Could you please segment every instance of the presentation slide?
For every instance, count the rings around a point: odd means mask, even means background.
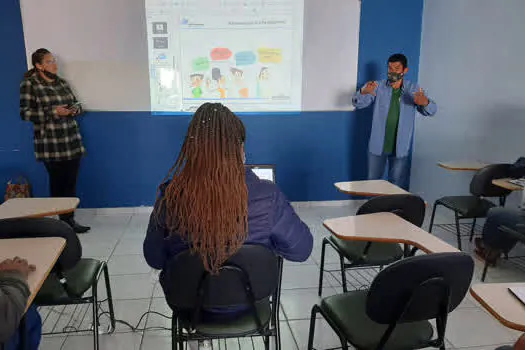
[[[146,19],[148,31],[148,48],[150,75],[151,110],[159,112],[192,112],[205,102],[222,102],[234,111],[300,111],[302,106],[301,98],[303,85],[302,70],[304,0],[146,0]]]

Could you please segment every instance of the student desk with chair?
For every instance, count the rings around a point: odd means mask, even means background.
[[[476,284],[471,287],[470,292],[473,297],[494,317],[502,324],[507,327],[516,330],[525,332],[525,304],[515,295],[511,292],[509,288],[523,288],[525,291],[525,283],[486,283],[484,284]]]
[[[324,221],[324,226],[333,234],[340,239],[344,240],[374,242],[396,243],[405,244],[415,247],[427,253],[459,252],[459,250],[446,242],[401,218],[393,213],[377,213],[331,219]]]
[[[373,197],[385,195],[410,194],[407,191],[385,180],[366,180],[362,181],[339,182],[334,184],[335,186],[340,192],[351,195],[369,197]]]
[[[16,256],[27,259],[29,263],[35,266],[36,270],[30,273],[28,279],[28,283],[31,294],[28,300],[28,307],[29,307],[52,269],[63,250],[66,242],[64,238],[56,237],[49,237],[45,238],[31,238],[9,239],[2,239],[0,243],[0,261],[11,259]]]
[[[77,207],[79,203],[79,198],[16,198],[14,199],[10,199],[0,205],[0,219],[23,218],[38,218],[69,213],[74,211]]]
[[[478,171],[490,164],[488,164],[483,162],[475,161],[468,161],[464,162],[458,161],[449,161],[445,162],[441,162],[437,163],[438,166],[444,169],[452,171]]]

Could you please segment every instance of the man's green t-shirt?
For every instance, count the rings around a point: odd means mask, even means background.
[[[383,150],[384,154],[394,154],[396,146],[397,134],[398,127],[400,114],[400,102],[402,90],[400,89],[393,89],[386,125],[385,132],[384,146]]]

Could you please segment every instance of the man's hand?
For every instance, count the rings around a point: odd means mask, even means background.
[[[18,256],[13,259],[8,259],[0,262],[0,272],[9,272],[7,271],[19,272],[25,279],[29,276],[30,272],[35,271],[36,267],[34,265],[30,265],[27,260],[19,258]]]
[[[56,114],[60,117],[67,117],[72,115],[72,111],[69,109],[68,109],[66,105],[60,105],[62,106],[58,106],[55,108]]]
[[[414,95],[414,102],[416,105],[425,107],[428,106],[429,102],[429,100],[425,95],[422,88],[420,88]]]
[[[361,94],[365,95],[368,94],[375,96],[376,94],[376,92],[375,92],[378,86],[378,83],[375,81],[370,81],[372,82],[367,82],[363,88],[361,90]]]

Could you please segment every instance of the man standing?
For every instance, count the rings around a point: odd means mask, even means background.
[[[372,129],[369,144],[369,170],[368,175],[369,179],[381,179],[388,163],[388,177],[389,181],[401,187],[405,187],[409,169],[408,156],[412,140],[416,110],[424,116],[432,116],[438,111],[435,103],[427,97],[421,88],[417,84],[404,79],[404,77],[408,71],[407,57],[402,54],[394,54],[388,60],[388,80],[372,81],[367,83],[356,94],[352,100],[353,105],[358,109],[367,107],[374,103]]]

